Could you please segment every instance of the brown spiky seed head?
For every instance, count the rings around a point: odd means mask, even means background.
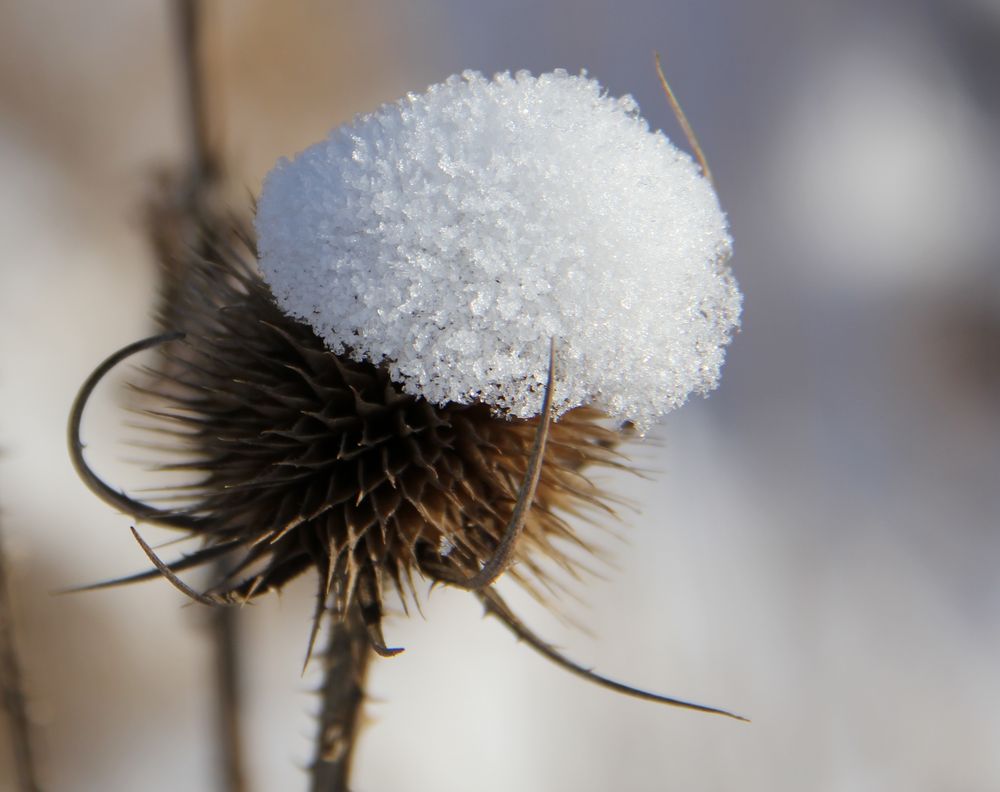
[[[320,574],[320,603],[342,613],[356,600],[369,620],[380,620],[387,585],[399,590],[405,604],[417,576],[444,583],[473,576],[496,550],[518,498],[539,420],[509,420],[480,405],[436,405],[403,393],[382,368],[330,353],[310,327],[283,314],[255,269],[256,252],[247,234],[214,235],[206,230],[200,255],[166,267],[169,302],[161,320],[186,338],[165,346],[142,389],[158,403],[145,413],[166,424],[184,459],[168,468],[191,471],[193,480],[182,488],[190,501],[172,513],[191,519],[207,547],[237,546],[235,563],[208,593],[241,600],[278,587],[311,568]],[[565,551],[568,545],[592,549],[564,519],[595,508],[611,511],[607,497],[583,472],[591,465],[622,466],[615,448],[623,435],[608,427],[598,411],[585,407],[570,411],[552,425],[537,492],[516,549],[511,575],[535,594],[552,585],[550,562],[573,573],[577,569]]]

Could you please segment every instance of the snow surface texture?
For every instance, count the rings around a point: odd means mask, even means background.
[[[524,71],[487,78],[469,71],[354,120],[290,160],[281,159],[265,180],[256,219],[262,272],[284,312],[308,322],[333,352],[388,365],[390,376],[406,391],[437,404],[483,402],[502,414],[525,418],[540,412],[548,365],[550,338],[556,339],[555,413],[588,403],[643,430],[692,394],[716,387],[726,344],[739,320],[741,297],[727,266],[732,244],[715,193],[690,157],[646,125],[632,97],[610,98],[596,81],[560,71],[535,77]]]

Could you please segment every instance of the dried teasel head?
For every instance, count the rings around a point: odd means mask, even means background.
[[[135,518],[181,529],[202,540],[201,550],[166,564],[135,534],[157,569],[113,584],[162,574],[191,597],[210,604],[240,603],[312,569],[319,578],[313,640],[324,613],[359,609],[377,652],[394,655],[382,636],[383,603],[391,590],[415,599],[415,578],[469,589],[514,633],[564,668],[625,693],[710,712],[723,711],[652,694],[605,679],[569,661],[528,630],[490,585],[505,572],[538,596],[560,585],[549,570],[577,571],[563,547],[591,548],[567,520],[595,509],[611,514],[610,499],[586,475],[592,467],[624,465],[618,447],[624,435],[606,417],[647,423],[695,391],[715,386],[724,343],[738,316],[739,298],[724,262],[729,240],[711,188],[660,134],[650,134],[629,100],[610,100],[590,80],[560,74],[502,76],[491,82],[470,73],[363,119],[291,163],[281,163],[266,185],[256,219],[262,250],[249,233],[205,227],[197,255],[159,247],[168,274],[163,334],[126,347],[97,368],[81,389],[70,420],[70,446],[77,470],[96,494]],[[655,165],[680,174],[682,185],[668,201],[633,202],[628,211],[654,213],[696,195],[694,216],[673,223],[699,235],[697,252],[658,263],[674,275],[667,288],[702,278],[700,289],[634,310],[684,331],[657,355],[659,327],[634,335],[627,350],[612,330],[602,302],[591,300],[588,273],[607,287],[602,299],[623,304],[661,284],[646,277],[662,239],[648,239],[635,251],[639,264],[608,281],[588,256],[587,245],[606,251],[610,232],[585,216],[539,236],[534,222],[518,237],[495,207],[519,217],[532,210],[558,226],[561,198],[549,194],[551,171],[578,157],[561,149],[567,135],[603,157],[602,135],[624,128],[630,138],[617,156],[633,160],[637,140]],[[183,505],[167,509],[131,499],[99,479],[83,458],[79,423],[94,386],[119,362],[153,345],[160,351],[141,388],[155,405],[146,413],[180,460],[164,468],[191,472]],[[493,135],[491,168],[504,170],[503,155],[554,136],[536,152],[545,161],[522,182],[507,163],[507,179],[480,178],[488,192],[471,198],[455,191],[480,159],[482,138]],[[521,105],[539,100],[556,102],[559,122],[508,141],[504,112],[522,118]],[[195,592],[177,574],[218,557],[233,563],[205,592]],[[616,356],[635,376],[613,393],[606,366]],[[578,251],[569,271],[552,270],[546,255]],[[469,109],[470,127],[451,140],[455,112]],[[447,119],[429,141],[421,138],[436,112]],[[541,254],[516,265],[525,237]],[[636,394],[653,387],[663,403],[646,406]],[[371,296],[389,293],[404,303],[379,308]],[[438,152],[434,164],[421,160],[428,149]],[[452,172],[434,183],[446,160]],[[427,349],[427,365],[413,352]]]

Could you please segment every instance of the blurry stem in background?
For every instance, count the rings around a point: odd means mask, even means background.
[[[219,174],[219,165],[212,151],[209,138],[209,125],[204,86],[204,67],[201,43],[202,15],[198,0],[177,0],[177,27],[185,94],[183,103],[186,114],[185,122],[188,130],[188,148],[190,161],[188,167],[189,199],[193,214],[202,209],[201,202],[205,200],[210,189],[216,186]]]
[[[360,723],[360,715],[364,697],[365,677],[372,654],[372,645],[359,606],[352,602],[347,613],[342,619],[338,613],[330,613],[328,643],[322,659],[324,671],[316,746],[316,755],[313,761],[310,792],[347,792],[353,752]]]
[[[217,188],[220,171],[209,142],[208,117],[205,103],[201,13],[203,9],[197,0],[176,0],[177,35],[183,79],[189,158],[178,214],[184,221],[179,227],[181,245],[194,245],[196,255],[204,255],[199,243],[201,229],[213,223],[212,201]],[[222,788],[226,792],[244,792],[246,785],[242,747],[238,608],[217,607],[210,611],[210,628],[214,646],[214,683],[216,744]],[[227,573],[220,560],[216,562],[216,573]]]
[[[223,788],[228,792],[242,792],[247,788],[243,766],[240,721],[241,708],[238,648],[239,644],[237,609],[224,606],[215,606],[209,611],[211,632],[214,644],[215,691],[218,749]]]
[[[9,587],[6,572],[2,533],[0,533],[0,688],[2,692],[3,706],[7,714],[18,787],[19,792],[40,792],[35,772],[30,731],[15,642],[12,604],[9,598]]]
[[[372,651],[372,642],[358,605],[354,604],[346,615],[330,614],[328,644],[323,657],[324,677],[314,759],[311,770],[312,792],[346,792],[364,697],[364,682]],[[215,209],[221,172],[220,161],[212,152],[205,92],[202,39],[204,6],[197,0],[175,0],[180,58],[183,70],[189,161],[182,194],[178,198],[178,214],[185,222],[178,228],[183,238],[177,242],[194,246],[198,256],[208,253],[198,249],[201,229],[219,221]],[[225,792],[242,792],[247,789],[241,751],[240,721],[238,608],[218,607],[212,610],[211,628],[215,646],[215,686],[217,739]],[[228,570],[217,568],[224,575]]]

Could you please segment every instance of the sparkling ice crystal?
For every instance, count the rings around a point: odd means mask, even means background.
[[[593,79],[558,71],[540,76],[500,74],[491,79],[470,71],[359,117],[290,160],[282,159],[266,179],[256,217],[261,269],[283,311],[308,323],[333,352],[387,365],[391,377],[406,391],[435,403],[483,401],[502,414],[526,418],[540,412],[552,337],[556,339],[555,413],[588,403],[643,430],[694,392],[704,393],[716,387],[726,344],[739,321],[741,298],[727,265],[732,244],[714,190],[693,161],[659,132],[651,132],[631,97],[611,98]]]

